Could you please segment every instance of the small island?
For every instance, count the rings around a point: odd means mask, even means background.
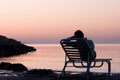
[[[18,55],[25,54],[29,52],[36,51],[36,49],[34,47],[25,45],[26,44],[21,43],[21,42],[14,39],[8,38],[5,36],[0,35],[0,57],[8,57]]]

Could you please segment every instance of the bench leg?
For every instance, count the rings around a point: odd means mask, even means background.
[[[88,62],[87,65],[86,77],[86,80],[90,79],[89,78],[89,76],[90,70],[91,62]]]
[[[109,80],[110,80],[110,76],[111,70],[111,62],[109,61],[107,61],[108,65],[108,74]]]
[[[67,63],[66,61],[62,71],[62,75],[66,76],[64,75],[66,75],[65,69],[67,66],[68,61]]]
[[[109,79],[107,80],[110,80],[110,76],[111,70],[111,64],[110,60],[107,60],[106,62],[108,65],[108,77]]]

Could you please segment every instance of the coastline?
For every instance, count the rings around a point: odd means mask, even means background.
[[[77,80],[82,79],[80,80],[85,80],[86,76],[85,78],[85,72],[79,72],[67,71],[67,73],[66,77],[62,76],[61,75],[61,71],[56,71],[45,69],[33,69],[36,71],[32,73],[28,73],[32,70],[30,70],[23,72],[17,72],[6,70],[0,70],[0,80],[66,80],[64,79],[73,80]],[[92,80],[107,80],[108,78],[107,73],[102,73],[92,72],[90,78]],[[120,80],[120,73],[111,73],[110,80]],[[43,72],[40,72],[41,71]]]

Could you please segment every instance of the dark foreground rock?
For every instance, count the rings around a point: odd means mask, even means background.
[[[7,72],[0,72],[0,80],[86,80],[86,76],[85,72],[79,72],[67,71],[67,72],[66,76],[61,75],[61,71],[54,71],[50,69],[32,69],[34,70],[29,70],[24,72],[18,73],[14,72],[16,73],[12,72],[13,73]],[[88,80],[120,80],[120,73],[111,73],[111,76],[109,77],[108,78],[107,73],[102,73],[92,72],[91,75]],[[9,76],[6,76],[7,75]]]
[[[3,62],[1,63],[0,64],[0,69],[3,70],[10,70],[18,72],[28,71],[27,67],[20,63],[13,64],[8,62]]]
[[[28,72],[25,74],[30,75],[34,76],[33,75],[37,76],[41,77],[39,76],[43,77],[47,76],[51,74],[55,74],[53,73],[55,72],[50,69],[35,69],[27,71]]]
[[[0,57],[7,57],[17,55],[24,54],[32,51],[36,51],[36,49],[34,47],[28,46],[24,44],[23,44],[20,42],[14,39],[8,38],[4,36],[1,36],[0,34]]]

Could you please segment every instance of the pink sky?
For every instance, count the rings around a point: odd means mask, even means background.
[[[82,30],[85,34],[85,36],[97,43],[97,42],[112,43],[120,43],[120,0],[1,0],[0,3],[0,35],[2,35],[19,40],[20,41],[28,43],[59,43],[60,39],[73,35],[74,31],[78,29]]]

